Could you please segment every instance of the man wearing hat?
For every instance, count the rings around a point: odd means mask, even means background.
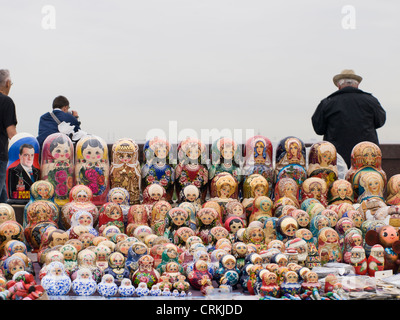
[[[369,141],[379,145],[376,129],[382,127],[386,120],[386,113],[376,98],[371,94],[358,89],[359,84],[362,80],[362,77],[358,75],[352,70],[344,70],[333,77],[333,82],[339,89],[320,102],[312,117],[312,122],[314,130],[318,135],[323,135],[323,140],[331,142],[335,146],[337,151],[343,158],[349,169],[351,165],[350,158],[353,147],[360,142],[365,141]]]

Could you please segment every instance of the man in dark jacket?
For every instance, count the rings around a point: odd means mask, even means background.
[[[350,158],[353,147],[360,142],[365,141],[369,141],[379,145],[378,136],[376,130],[384,125],[386,120],[386,113],[376,98],[371,94],[358,89],[358,85],[362,81],[362,77],[355,74],[353,70],[343,70],[341,73],[333,77],[333,82],[340,89],[320,102],[312,117],[312,122],[314,130],[318,135],[323,135],[323,140],[331,142],[335,146],[337,151],[343,158],[350,169],[351,164]]]

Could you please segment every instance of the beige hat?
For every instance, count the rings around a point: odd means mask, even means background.
[[[337,82],[342,79],[353,79],[359,82],[359,84],[362,80],[362,77],[358,75],[356,75],[354,71],[350,69],[346,69],[341,72],[341,73],[334,76],[333,79],[334,84],[337,86]]]

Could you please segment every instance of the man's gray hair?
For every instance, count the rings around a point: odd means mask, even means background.
[[[337,82],[338,86],[349,85],[347,86],[352,85],[359,85],[359,82],[353,79],[341,79]]]
[[[6,69],[0,69],[0,87],[2,87],[6,85],[6,81],[10,79],[10,71]]]

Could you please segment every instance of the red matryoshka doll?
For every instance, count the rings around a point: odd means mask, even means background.
[[[259,221],[263,223],[266,219],[272,217],[273,215],[273,203],[271,199],[269,197],[265,196],[259,196],[254,199],[253,211],[249,217],[248,219],[249,223],[253,222],[254,221]]]
[[[147,140],[143,148],[146,162],[142,167],[142,188],[145,188],[150,185],[155,183],[162,186],[166,193],[166,200],[170,202],[172,201],[172,197],[174,190],[174,184],[175,174],[174,169],[171,164],[173,159],[172,158],[171,146],[168,141],[157,137]]]
[[[326,183],[329,188],[334,181],[338,179],[337,158],[337,154],[335,146],[331,143],[327,141],[322,141],[313,144],[310,149],[309,154],[307,173],[307,177],[317,177],[323,179]]]
[[[88,135],[79,140],[76,146],[76,153],[75,176],[76,184],[82,184],[88,186],[91,190],[93,195],[92,202],[96,205],[102,205],[106,200],[107,194],[109,190],[109,165],[108,148],[106,143],[102,138],[92,135]]]
[[[8,204],[26,204],[30,199],[30,189],[32,184],[36,181],[40,180],[40,171],[39,156],[40,148],[37,139],[32,135],[28,133],[18,133],[9,141],[8,148],[8,160],[6,172],[6,182],[8,198]]]
[[[377,172],[381,175],[385,186],[387,182],[387,177],[381,166],[382,160],[382,154],[380,148],[375,144],[371,142],[367,141],[363,141],[354,146],[351,155],[351,166],[345,175],[345,179],[351,183],[353,187],[354,193],[354,198],[358,200],[358,196],[362,193],[359,189],[360,185],[360,179],[363,174],[370,171]]]
[[[130,205],[136,204],[140,204],[141,180],[141,170],[138,155],[139,148],[136,142],[128,138],[118,139],[113,145],[112,150],[112,155],[110,171],[110,187],[113,188],[118,187],[126,189],[129,193]]]
[[[233,243],[234,237],[235,235],[238,230],[246,227],[245,223],[243,221],[240,217],[233,216],[226,219],[226,220],[224,224],[225,228],[229,233],[229,238]]]
[[[301,194],[302,200],[309,198],[317,199],[322,205],[326,207],[328,205],[327,200],[327,196],[328,188],[326,183],[325,180],[317,177],[310,177],[312,178],[307,178],[303,183],[301,187]]]
[[[131,206],[128,212],[127,219],[128,219],[128,223],[126,228],[126,232],[128,236],[132,236],[135,229],[139,226],[149,226],[149,221],[150,221],[148,213],[144,205],[140,204],[136,204]]]
[[[74,185],[74,171],[75,167],[74,156],[74,147],[72,141],[66,134],[58,132],[50,135],[45,139],[41,152],[41,179],[46,180],[53,184],[55,188],[55,192],[54,201],[61,207],[69,201],[69,193]]]
[[[351,184],[351,183],[344,179],[339,179],[335,181],[334,181],[331,185],[328,192],[328,204],[331,205],[331,204],[338,205],[342,203],[346,203],[353,204],[354,202],[353,188]]]
[[[385,252],[383,246],[377,244],[371,247],[370,254],[367,261],[368,265],[368,274],[370,277],[374,277],[376,271],[383,271],[384,267],[385,257],[384,258]]]
[[[358,189],[359,195],[356,202],[360,203],[368,199],[373,198],[377,198],[385,202],[384,196],[385,182],[380,173],[372,171],[368,172],[365,172],[361,174],[359,181],[359,185]]]
[[[212,276],[208,270],[208,265],[206,261],[200,259],[195,262],[195,263],[193,267],[193,271],[191,271],[188,275],[188,281],[193,288],[197,290],[201,290],[203,286],[208,285],[209,281],[212,281]]]
[[[118,204],[121,208],[123,213],[124,221],[125,226],[127,223],[127,218],[130,207],[130,197],[129,193],[126,189],[118,187],[113,187],[115,188],[110,189],[107,195],[107,199],[106,202],[112,202]]]
[[[288,177],[286,178],[282,178],[278,181],[277,181],[275,185],[274,196],[274,203],[276,204],[280,199],[285,197],[291,199],[294,204],[297,208],[300,208],[299,200],[300,196],[300,188],[294,179]]]
[[[99,233],[102,233],[106,227],[113,225],[119,228],[120,232],[123,233],[125,232],[125,228],[124,226],[122,209],[119,205],[112,202],[108,202],[104,204],[103,205],[99,211],[99,221],[98,225]]]
[[[152,209],[150,221],[150,226],[155,234],[158,236],[163,236],[165,231],[167,214],[172,208],[171,204],[167,201],[163,200],[160,200],[154,204]]]
[[[71,218],[74,213],[80,211],[85,211],[90,212],[93,218],[93,226],[96,227],[98,223],[98,218],[99,214],[97,206],[92,202],[93,194],[90,188],[84,185],[75,185],[71,190],[69,196],[70,201],[62,207],[61,212],[61,220],[64,228],[69,229],[71,226]]]
[[[212,161],[211,166],[209,170],[209,179],[211,180],[220,173],[226,172],[232,175],[237,181],[239,184],[242,180],[242,176],[240,167],[241,155],[241,148],[232,138],[222,137],[213,142],[211,149]]]
[[[249,225],[245,230],[245,231],[243,235],[243,242],[247,244],[253,244],[257,247],[257,252],[259,252],[262,250],[267,249],[267,245],[265,242],[265,235],[262,226],[254,225]]]
[[[399,256],[400,250],[400,241],[398,231],[392,226],[388,225],[384,225],[375,230],[372,229],[367,231],[365,235],[365,241],[369,246],[380,245],[384,248],[384,270],[392,270],[394,274],[398,273],[398,268],[400,264],[400,260]]]
[[[271,197],[272,186],[273,188],[274,177],[273,158],[272,160],[273,152],[273,147],[271,141],[267,138],[261,135],[257,135],[248,139],[245,146],[245,157],[244,162],[243,175],[246,177],[253,174],[259,174],[263,176],[267,181],[269,186],[267,196]]]
[[[400,205],[400,174],[396,174],[391,177],[388,182],[387,187],[387,191],[386,204],[389,205]]]
[[[14,208],[10,205],[6,203],[0,203],[0,226],[3,222],[10,221],[16,221],[16,217]]]
[[[212,228],[216,226],[219,217],[218,212],[214,209],[210,207],[211,208],[203,208],[197,212],[197,223],[198,227],[196,233],[196,235],[200,237],[205,245],[208,245],[211,241],[211,236],[210,232]]]
[[[276,297],[276,298],[280,296],[280,287],[277,282],[278,278],[277,274],[273,272],[271,272],[265,269],[264,269],[260,271],[259,275],[262,281],[262,284],[259,291],[260,296],[263,297],[267,296]]]
[[[154,268],[154,259],[151,255],[147,254],[139,258],[138,263],[138,268],[132,275],[132,281],[133,285],[138,286],[140,282],[144,282],[146,283],[148,288],[150,289],[154,284],[158,283],[160,279],[160,275],[158,271]]]
[[[301,289],[303,293],[304,292],[308,290],[311,291],[315,288],[319,291],[319,290],[321,286],[320,282],[318,280],[318,275],[316,272],[312,271],[307,271],[304,276],[304,280],[301,285]]]
[[[259,196],[267,196],[270,194],[269,190],[269,186],[268,182],[262,175],[258,174],[252,174],[248,176],[247,176],[244,182],[243,187],[243,198],[253,198],[253,199]]]
[[[320,229],[318,235],[318,251],[322,265],[328,262],[342,262],[342,254],[340,246],[340,241],[338,233],[334,229],[330,227],[325,227]]]
[[[207,191],[208,175],[208,170],[205,164],[207,160],[206,149],[205,145],[201,140],[189,137],[181,142],[178,147],[178,158],[179,162],[175,168],[176,189],[178,196],[178,203],[182,200],[179,198],[180,192],[186,185],[191,184],[195,185],[200,191],[201,197],[200,195],[201,203],[205,201]]]
[[[164,200],[168,201],[167,199],[167,195],[165,190],[161,185],[157,183],[153,183],[145,188],[143,192],[143,199],[142,204],[145,206],[148,213],[150,216],[152,208],[155,203],[160,200]]]
[[[5,254],[4,249],[8,242],[12,240],[18,240],[22,242],[26,241],[25,240],[24,233],[24,229],[21,224],[20,225],[17,221],[10,220],[3,222],[0,226],[0,258]]]

